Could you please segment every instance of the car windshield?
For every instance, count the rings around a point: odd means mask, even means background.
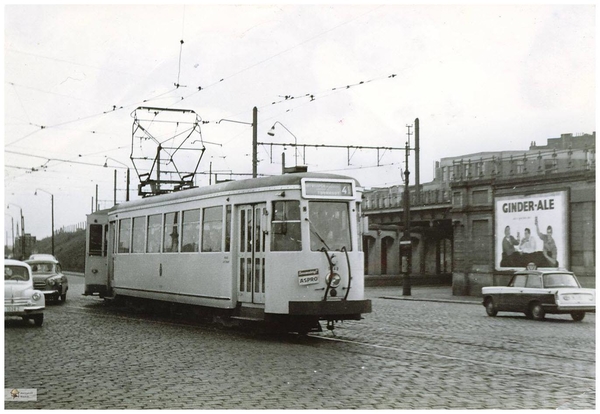
[[[22,266],[5,265],[5,281],[11,280],[20,281],[25,281],[29,280],[29,273],[27,268]]]
[[[544,274],[544,288],[570,287],[579,287],[577,280],[574,275],[566,273],[562,274]]]
[[[348,204],[343,202],[319,202],[309,202],[309,217],[311,228],[311,234],[310,243],[312,252],[325,247],[329,250],[341,250],[343,246],[348,250],[352,250],[350,234],[350,223],[348,211]]]
[[[30,263],[30,265],[34,274],[53,273],[55,272],[55,265],[52,263]]]

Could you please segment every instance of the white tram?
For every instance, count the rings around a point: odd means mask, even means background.
[[[361,244],[363,231],[360,204],[362,190],[354,179],[337,175],[314,173],[300,173],[230,182],[165,194],[125,203],[88,215],[85,276],[85,294],[109,298],[132,297],[199,306],[216,310],[234,320],[259,320],[284,326],[290,330],[320,329],[319,320],[326,320],[331,330],[335,321],[361,319],[361,314],[371,312],[371,301],[364,298],[364,262]]]

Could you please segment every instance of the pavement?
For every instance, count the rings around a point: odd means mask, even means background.
[[[379,298],[397,300],[422,301],[439,302],[482,305],[482,298],[477,296],[453,296],[451,286],[413,286],[410,290],[411,295],[403,295],[403,286],[374,286],[372,287],[365,287],[365,296],[369,299]]]

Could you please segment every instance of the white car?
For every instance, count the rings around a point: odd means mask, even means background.
[[[536,269],[534,265],[528,265],[527,270],[515,272],[508,286],[491,286],[482,288],[483,304],[489,316],[495,316],[499,311],[522,312],[529,318],[537,320],[543,320],[546,314],[570,314],[573,320],[578,321],[583,320],[586,312],[595,312],[595,289],[582,288],[574,273],[564,270]]]
[[[15,260],[7,259],[4,261],[5,275],[5,317],[20,317],[26,320],[32,319],[38,327],[43,324],[45,304],[44,294],[33,287],[32,269],[27,263]]]
[[[36,253],[31,255],[30,256],[28,260],[44,260],[57,261],[56,257],[50,254],[40,254]]]

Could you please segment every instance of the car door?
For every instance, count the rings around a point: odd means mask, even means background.
[[[526,274],[518,274],[513,277],[510,285],[504,290],[501,296],[501,301],[500,309],[508,311],[521,311],[522,303],[522,297],[526,288],[527,276]]]

